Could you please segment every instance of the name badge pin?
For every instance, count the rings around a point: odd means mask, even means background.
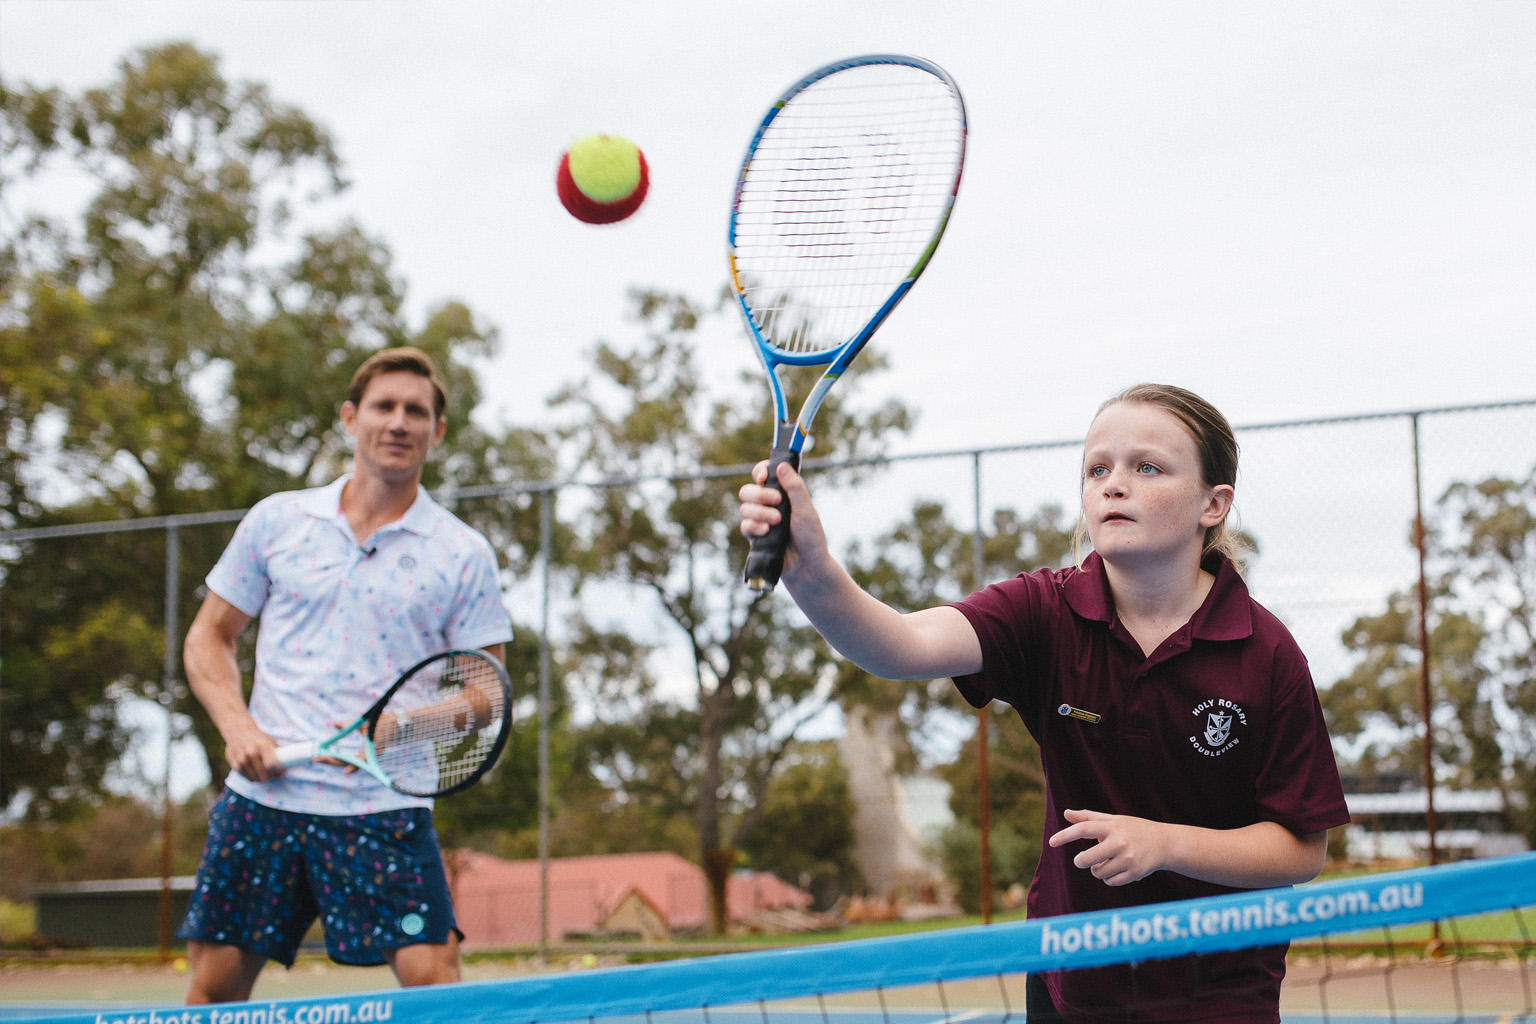
[[[1072,718],[1093,724],[1101,722],[1101,715],[1063,703],[1056,709],[1059,715]]]

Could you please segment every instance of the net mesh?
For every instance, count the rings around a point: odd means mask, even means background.
[[[843,69],[813,82],[788,99],[765,128],[741,174],[732,223],[732,260],[737,282],[758,329],[775,349],[794,354],[828,352],[850,339],[878,312],[901,283],[919,272],[947,220],[963,159],[966,121],[962,100],[950,82],[924,69],[900,64],[867,64]]]
[[[1194,987],[1170,997],[1134,991],[1136,976],[1154,963],[1185,960],[1192,978],[1230,951],[1291,943],[1286,980],[1278,998],[1283,1021],[1334,1022],[1528,1021],[1536,1019],[1536,945],[1531,932],[1536,896],[1536,853],[1431,868],[1351,877],[1299,887],[1044,919],[829,944],[331,998],[228,1005],[202,1024],[349,1024],[380,1019],[402,1024],[535,1024],[575,1020],[657,1024],[938,1024],[1025,1020],[1027,973],[1091,971],[1117,965],[1132,978],[1117,1015],[1068,1019],[1198,1020],[1211,1009]],[[74,1024],[127,1024],[126,1013],[59,1017]],[[181,1019],[179,1008],[134,1011],[138,1024]],[[1267,1010],[1219,1019],[1273,1019],[1274,997]]]
[[[418,668],[389,701],[371,731],[379,764],[399,792],[422,796],[440,795],[471,783],[500,750],[509,721],[504,670],[491,659],[477,651],[451,652]]]

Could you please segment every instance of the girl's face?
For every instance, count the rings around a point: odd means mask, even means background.
[[[1154,405],[1138,402],[1119,402],[1104,409],[1092,423],[1085,444],[1082,507],[1092,545],[1106,561],[1123,568],[1188,564],[1198,565],[1206,529],[1223,521],[1235,495],[1230,485],[1206,486],[1194,438],[1174,415]]]

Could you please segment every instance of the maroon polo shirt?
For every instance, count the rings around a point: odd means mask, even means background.
[[[1195,615],[1147,657],[1118,619],[1101,560],[1094,552],[1079,569],[1041,570],[988,587],[955,605],[975,628],[983,653],[983,671],[954,681],[965,699],[978,708],[994,698],[1012,705],[1040,746],[1045,776],[1045,835],[1067,828],[1064,809],[1087,809],[1215,829],[1231,829],[1270,820],[1302,835],[1345,824],[1350,820],[1325,724],[1304,655],[1282,623],[1250,597],[1242,578],[1225,558],[1206,562],[1216,581]],[[1070,1020],[1124,1019],[1127,1008],[1139,1020],[1276,1021],[1285,946],[1046,975],[1054,1001]],[[1124,886],[1110,887],[1070,862],[1086,842],[1055,849],[1045,845],[1027,898],[1030,917],[1116,908],[1237,891],[1163,870]]]

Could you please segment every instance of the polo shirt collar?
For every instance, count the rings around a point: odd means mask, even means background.
[[[323,520],[345,520],[340,505],[341,494],[352,474],[345,474],[330,484],[305,491],[300,500],[300,506],[305,513]],[[426,536],[433,532],[436,520],[434,512],[438,505],[426,490],[418,485],[417,495],[412,504],[400,519],[386,525],[380,529],[404,529],[421,536]]]
[[[1249,593],[1242,578],[1230,561],[1222,555],[1212,554],[1201,566],[1215,575],[1215,582],[1190,621],[1191,638],[1216,641],[1242,639],[1252,635],[1253,627]],[[1093,551],[1084,560],[1080,570],[1069,575],[1062,589],[1069,606],[1081,618],[1108,623],[1114,620],[1114,603],[1101,557]]]

